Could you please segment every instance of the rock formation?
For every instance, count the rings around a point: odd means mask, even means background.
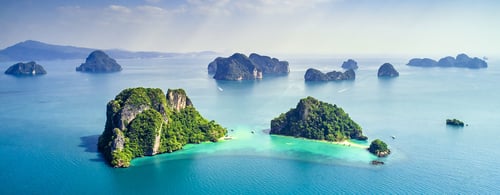
[[[389,63],[385,63],[379,67],[378,72],[378,77],[398,77],[399,75],[398,71],[394,68],[392,64]]]
[[[161,153],[172,152],[181,149],[186,143],[199,143],[203,141],[216,141],[225,135],[227,131],[213,121],[209,121],[205,119],[198,113],[185,93],[183,89],[169,90],[165,96],[161,89],[145,88],[132,88],[124,90],[108,103],[106,114],[106,123],[104,131],[99,138],[98,145],[99,152],[102,152],[106,160],[114,167],[126,167],[130,166],[130,161],[134,158],[144,156],[149,156]]]
[[[249,80],[262,79],[262,70],[257,67],[248,57],[243,54],[236,53],[228,58],[217,58],[215,62],[216,66],[216,70],[215,74],[213,78],[217,80]]]
[[[236,53],[231,56],[227,58],[218,57],[208,65],[208,70],[209,74],[215,74],[214,78],[218,80],[249,80],[258,79],[262,78],[262,74],[288,74],[290,70],[289,65],[287,61],[279,61],[278,59],[267,56],[262,56],[258,54],[252,53],[248,58],[244,54]],[[222,69],[221,72],[217,70]]]
[[[77,66],[76,71],[86,72],[93,73],[104,73],[117,72],[122,70],[122,68],[114,59],[110,58],[107,54],[102,51],[98,50],[96,50],[89,54],[90,55],[86,58],[86,62],[82,64],[78,67]]]
[[[37,64],[33,61],[26,63],[18,63],[11,66],[5,71],[5,75],[6,74],[21,76],[29,76],[42,75],[47,73],[43,67],[41,65]]]
[[[346,70],[353,69],[358,69],[358,66],[356,61],[352,59],[348,59],[347,61],[344,61],[341,67],[344,69],[348,69]]]
[[[483,68],[487,68],[487,62],[477,57],[471,58],[465,54],[460,54],[455,57],[450,56],[444,57],[437,61],[427,58],[415,58],[410,60],[407,65],[411,66],[426,67],[452,67],[469,68],[474,69]]]
[[[334,71],[326,73],[326,74],[318,70],[313,68],[309,68],[306,72],[304,76],[305,81],[333,81],[350,80],[354,80],[355,78],[355,74],[354,70],[350,69],[348,70],[343,73],[342,72]]]
[[[370,153],[371,153],[379,157],[384,157],[388,156],[391,152],[386,143],[380,140],[381,139],[377,139],[373,141],[372,141],[368,149]]]

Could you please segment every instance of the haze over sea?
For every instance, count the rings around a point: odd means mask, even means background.
[[[305,83],[303,78],[306,68],[313,67],[326,71],[339,70],[343,59],[331,58],[279,58],[290,62],[291,73],[287,76],[272,77],[267,75],[263,80],[235,82],[214,80],[207,74],[206,66],[213,58],[197,58],[143,59],[116,60],[124,67],[122,72],[110,74],[88,74],[76,72],[74,68],[84,60],[38,61],[48,71],[47,75],[35,77],[17,77],[0,74],[0,184],[0,194],[269,194],[325,194],[342,193],[371,194],[375,193],[424,194],[458,193],[469,194],[500,192],[499,147],[500,105],[498,87],[500,80],[500,61],[492,57],[487,69],[435,68],[407,67],[407,58],[357,58],[360,67],[354,81],[319,83]],[[228,128],[234,140],[186,146],[182,151],[134,160],[131,167],[126,169],[111,168],[103,160],[96,148],[97,139],[104,129],[106,104],[123,89],[138,86],[161,88],[165,91],[169,88],[184,88],[196,107],[202,115]],[[370,140],[381,138],[387,142],[392,151],[384,166],[373,166],[368,163],[377,158],[363,149],[300,139],[268,135],[261,131],[269,128],[270,120],[297,105],[298,99],[311,96],[342,107],[361,127]],[[393,63],[401,76],[394,79],[378,79],[376,75],[378,67],[385,62]],[[470,125],[464,128],[452,128],[445,125],[446,118],[458,118]],[[16,62],[0,62],[1,72]]]

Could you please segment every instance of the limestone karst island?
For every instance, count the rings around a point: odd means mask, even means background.
[[[157,88],[133,88],[125,89],[107,104],[105,129],[98,141],[98,148],[106,160],[112,167],[129,167],[132,159],[137,157],[148,156],[180,150],[185,145],[189,143],[198,143],[208,141],[216,142],[226,134],[227,130],[214,121],[209,121],[201,116],[195,108],[183,89],[168,90],[167,94],[164,94],[162,90]]]
[[[363,135],[362,128],[345,113],[343,109],[335,105],[320,101],[312,97],[307,97],[300,100],[296,107],[291,109],[287,112],[281,114],[277,117],[271,120],[271,125],[270,134],[307,138],[307,139],[322,140],[338,142],[345,141],[350,139],[367,140],[367,136]],[[385,143],[378,139],[369,146],[369,151],[375,155],[382,157],[387,156],[390,152]]]

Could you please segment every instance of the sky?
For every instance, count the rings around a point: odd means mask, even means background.
[[[463,52],[477,56],[498,55],[500,51],[500,1],[490,0],[463,1],[459,0],[444,0],[438,1],[422,0],[418,1],[400,0],[198,0],[139,0],[133,1],[115,0],[0,0],[0,49],[25,40],[36,40],[52,44],[69,45],[102,49],[116,48],[137,51],[185,52],[200,51],[213,51],[225,53],[242,52],[289,54],[361,54],[374,55],[383,54],[442,55],[455,55]]]

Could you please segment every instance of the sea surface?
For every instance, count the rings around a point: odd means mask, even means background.
[[[117,59],[123,68],[122,72],[110,74],[88,74],[74,71],[85,60],[40,61],[47,71],[48,75],[33,77],[18,77],[0,74],[0,194],[340,194],[377,194],[381,193],[414,194],[489,194],[500,193],[500,106],[500,60],[490,58],[488,69],[432,68],[408,67],[406,58],[357,58],[359,67],[355,81],[319,83],[306,83],[302,77],[309,66],[325,71],[338,70],[344,58],[288,58],[292,72],[287,76],[269,76],[257,81],[216,81],[207,74],[206,66],[214,58],[200,57],[185,57],[164,59]],[[204,117],[218,122],[229,129],[233,140],[185,146],[181,151],[133,160],[131,168],[123,169],[110,168],[96,149],[97,139],[104,129],[106,104],[123,89],[138,86],[161,88],[166,92],[168,88],[184,88],[196,107]],[[299,99],[311,96],[342,107],[362,128],[369,141],[379,138],[387,142],[392,152],[390,156],[381,160],[386,163],[382,166],[370,166],[370,161],[378,158],[361,148],[280,136],[271,136],[262,131],[269,128],[271,119],[295,106]],[[386,61],[392,63],[400,73],[400,77],[392,79],[377,79],[377,68]],[[446,118],[458,118],[469,125],[463,128],[446,127]],[[0,69],[1,73],[16,62],[1,62]],[[356,142],[367,146],[369,142]]]

